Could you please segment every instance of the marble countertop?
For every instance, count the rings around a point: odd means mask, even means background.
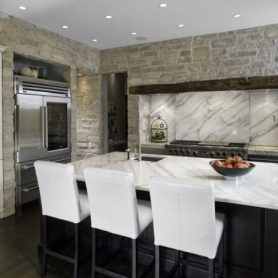
[[[116,152],[107,154],[101,155],[78,161],[71,163],[75,166],[76,175],[78,180],[84,180],[83,171],[86,167],[98,167],[112,169],[129,171],[134,173],[136,189],[141,190],[148,191],[149,187],[148,183],[151,176],[162,176],[184,178],[187,183],[196,184],[196,183],[205,185],[211,183],[214,187],[215,197],[216,201],[264,208],[273,209],[278,209],[278,164],[274,163],[255,162],[256,166],[248,175],[235,179],[226,179],[219,174],[215,172],[209,164],[210,159],[204,158],[168,156],[160,156],[166,158],[156,162],[128,160],[126,153]],[[160,155],[149,155],[152,156],[158,156]]]

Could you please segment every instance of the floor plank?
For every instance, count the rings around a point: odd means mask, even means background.
[[[37,253],[40,234],[40,212],[39,203],[34,203],[23,208],[22,214],[17,214],[8,218],[0,220],[0,278],[36,278],[40,277],[40,264]],[[49,258],[47,277],[52,278],[61,278],[72,277],[73,273],[73,269],[72,265],[53,258]],[[91,266],[90,259],[89,259],[80,266],[80,278],[85,278],[90,277],[91,271]],[[118,261],[114,261],[111,266],[114,269],[121,270],[120,264]],[[153,271],[148,277],[154,277]],[[98,275],[98,278],[104,277],[102,275]]]

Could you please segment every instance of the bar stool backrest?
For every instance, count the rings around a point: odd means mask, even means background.
[[[42,214],[48,216],[56,218],[74,223],[79,223],[81,220],[81,215],[79,199],[78,190],[75,177],[74,168],[72,165],[67,164],[63,164],[45,161],[36,161],[34,164],[38,182],[41,200],[42,208]]]
[[[90,168],[84,169],[84,173],[90,206],[91,216],[91,227],[119,235],[135,239],[139,236],[139,222],[136,196],[133,173],[115,170],[95,168]]]
[[[190,184],[190,181],[175,178],[159,177],[152,177],[150,184],[150,191],[153,215],[155,241],[155,245],[162,246],[207,257],[214,256],[217,248],[215,218],[215,209],[213,189],[209,183],[206,187],[196,184]]]

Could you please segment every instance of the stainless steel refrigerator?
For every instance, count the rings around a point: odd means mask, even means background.
[[[50,81],[20,76],[16,76],[14,85],[15,91],[15,111],[14,115],[15,131],[14,137],[15,147],[15,165],[17,189],[16,200],[17,206],[39,198],[39,192],[33,163],[37,160],[47,160],[65,163],[70,161],[71,154],[70,119],[71,100],[69,87],[67,83]]]

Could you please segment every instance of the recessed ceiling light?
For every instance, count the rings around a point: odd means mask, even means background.
[[[112,19],[112,16],[110,15],[106,15],[106,19]]]
[[[133,36],[137,34],[136,32],[131,32],[130,35],[134,35]]]
[[[180,28],[184,27],[184,24],[178,24],[177,27]]]
[[[24,6],[19,6],[18,8],[21,10],[25,10],[28,9]]]
[[[92,39],[93,42],[98,42],[98,39]]]
[[[70,27],[67,25],[63,25],[62,28],[64,29],[68,29]]]
[[[238,18],[242,16],[239,14],[235,14],[234,13],[233,18]]]
[[[162,9],[163,8],[167,7],[167,3],[162,3],[159,5]]]

